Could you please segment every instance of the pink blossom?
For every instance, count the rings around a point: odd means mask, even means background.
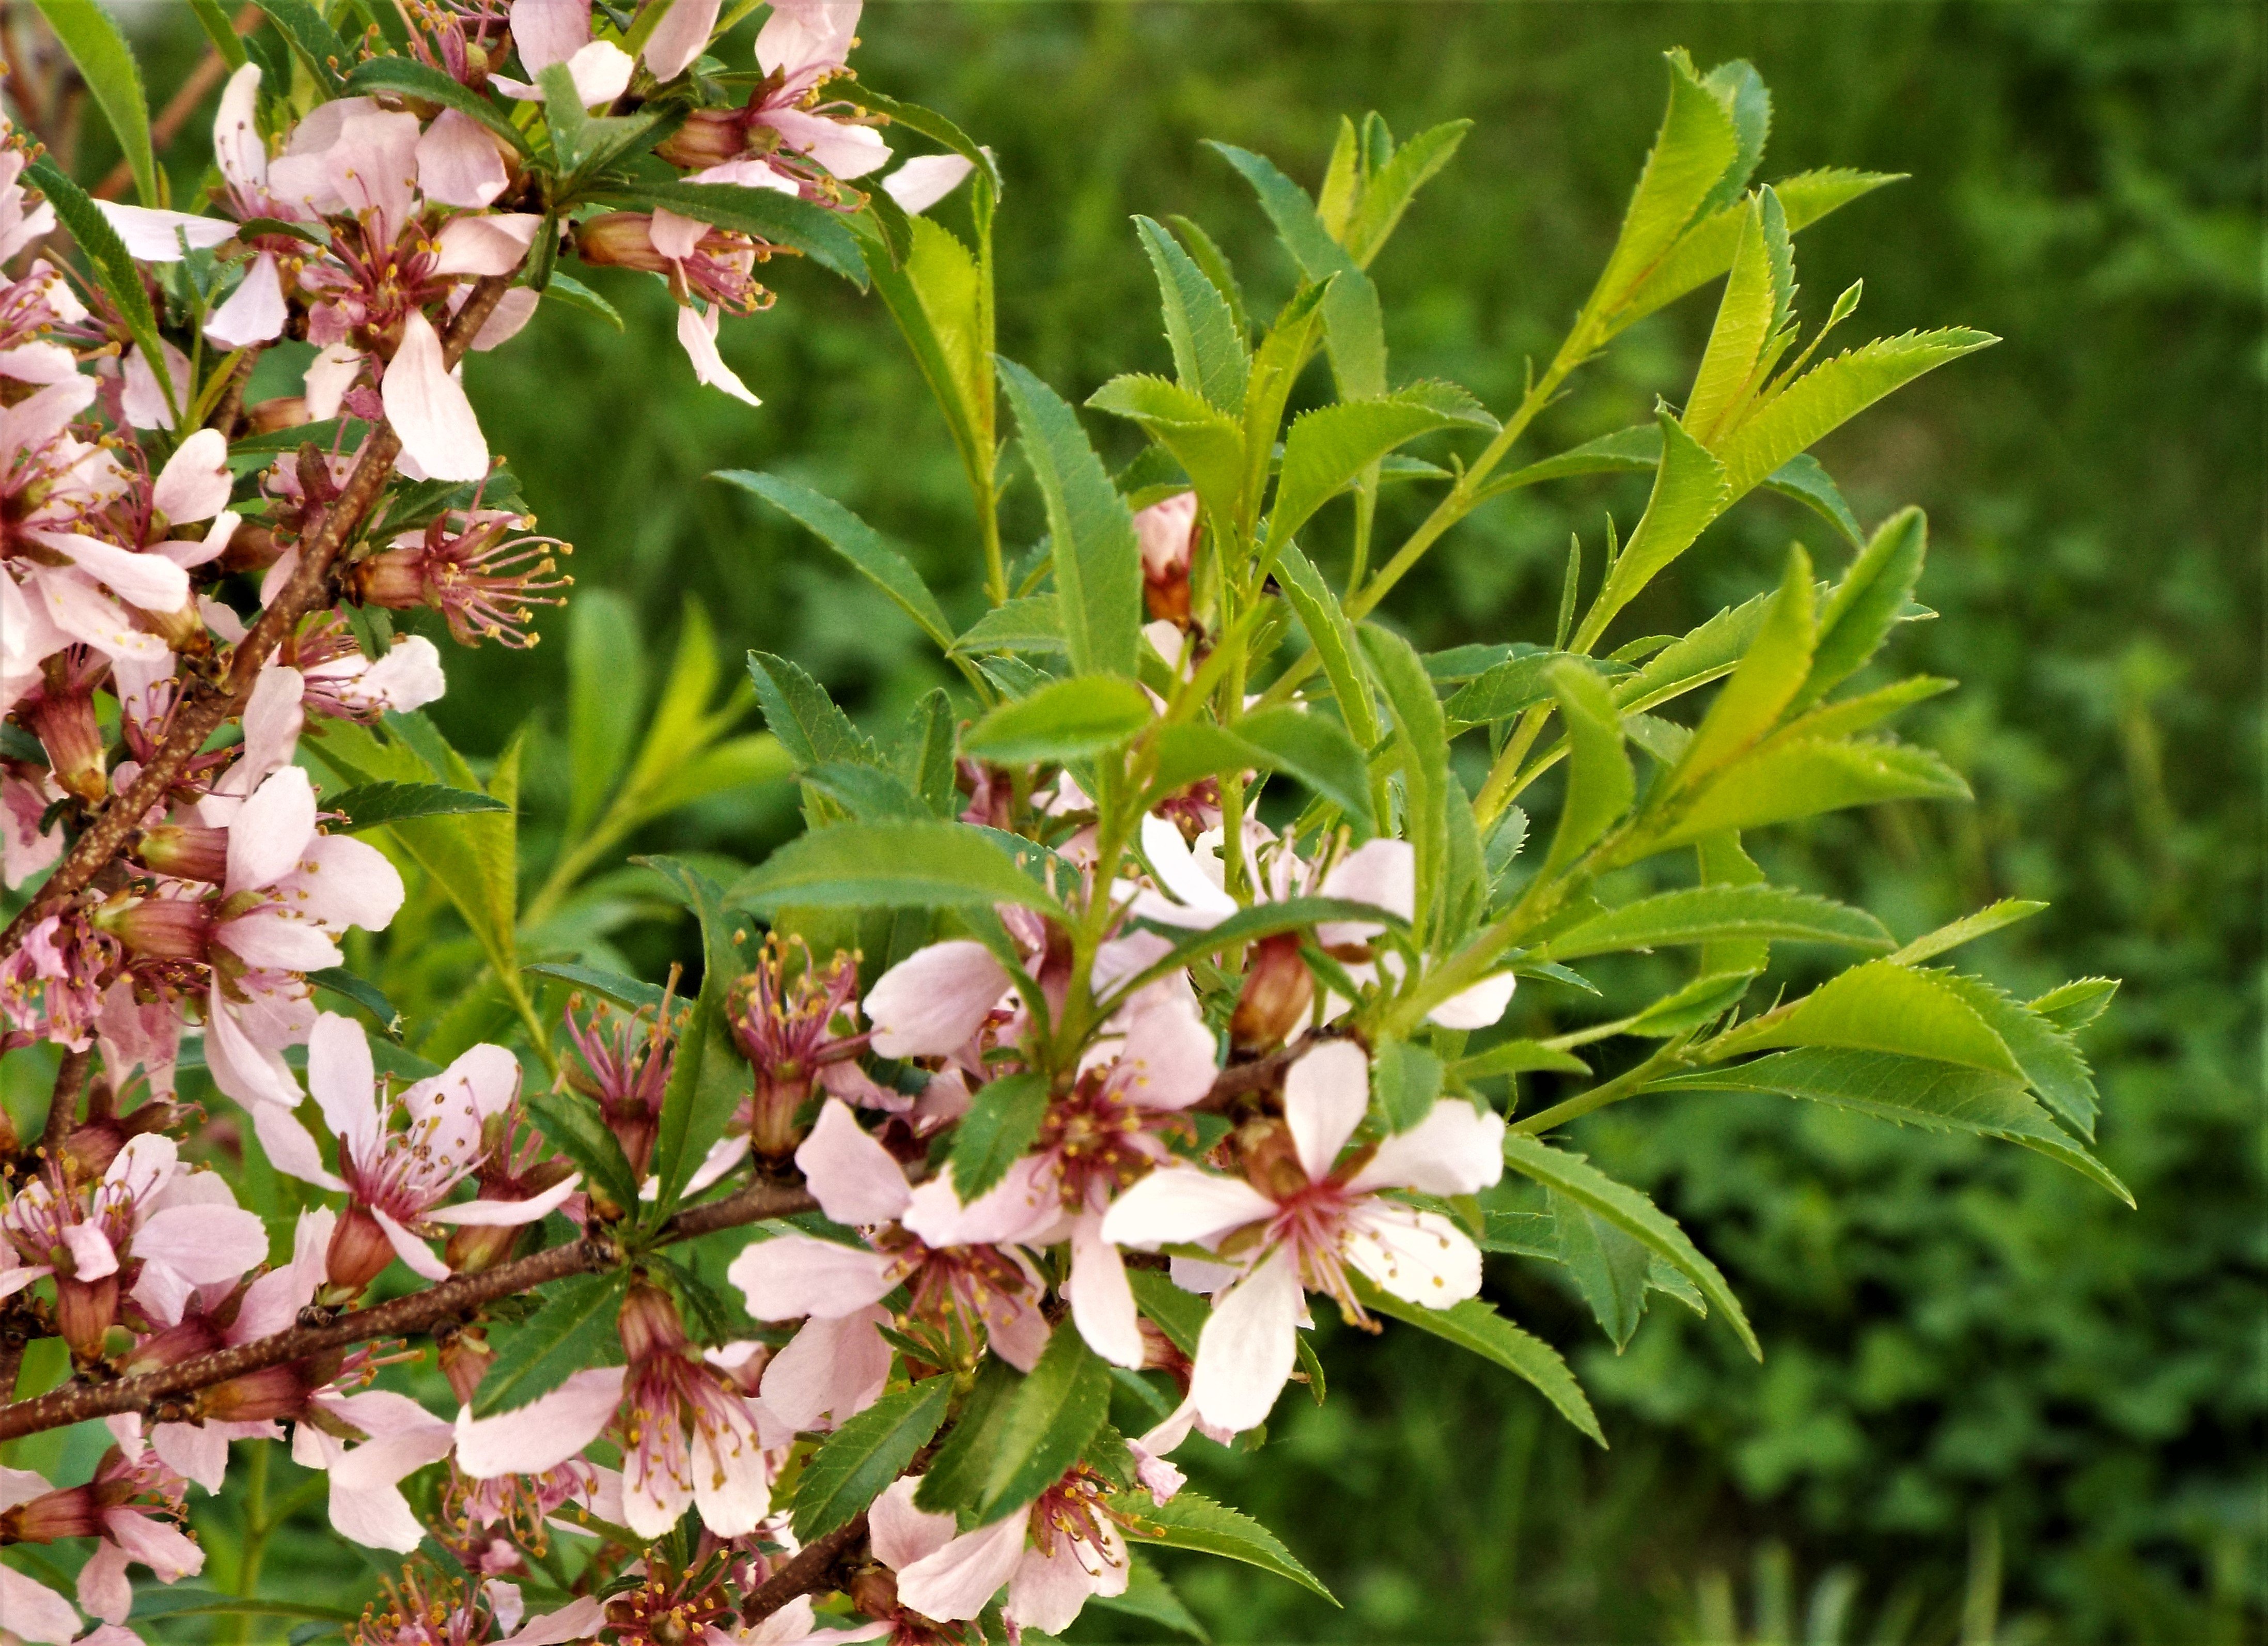
[[[648,37],[643,54],[647,67],[658,81],[670,81],[693,63],[706,48],[720,11],[721,0],[674,0],[669,11]]]
[[[243,348],[279,336],[289,317],[275,254],[261,252],[236,289],[204,324],[205,336],[225,349]]]
[[[953,1516],[922,1511],[912,1502],[919,1477],[902,1478],[877,1500],[869,1516],[874,1556],[895,1571],[898,1600],[911,1612],[946,1622],[976,1617],[1005,1583],[1009,1590],[1003,1613],[1012,1627],[1057,1635],[1075,1620],[1090,1597],[1123,1594],[1130,1568],[1125,1542],[1107,1506],[1101,1480],[1085,1469],[1074,1469],[1030,1505],[991,1524],[958,1535]]]
[[[419,185],[430,202],[475,210],[489,206],[504,189],[510,181],[499,154],[485,127],[458,109],[446,108],[419,137],[416,148]]]
[[[292,1461],[328,1473],[328,1515],[334,1528],[352,1542],[404,1554],[416,1550],[425,1530],[400,1489],[400,1482],[417,1470],[446,1456],[454,1442],[454,1429],[405,1396],[382,1390],[357,1395],[319,1397],[293,1430]]]
[[[177,262],[183,255],[183,241],[191,250],[209,249],[227,241],[235,233],[235,225],[227,220],[100,200],[94,203],[134,258],[148,262]]]
[[[920,215],[953,191],[973,170],[972,163],[960,154],[921,155],[908,159],[882,181],[882,188],[908,215]]]
[[[422,312],[413,310],[404,317],[401,341],[382,380],[381,393],[387,417],[403,441],[403,449],[428,478],[473,482],[486,477],[490,459],[486,441],[462,387],[447,366],[438,336]]]
[[[1190,1391],[1199,1415],[1221,1428],[1242,1431],[1262,1422],[1290,1374],[1306,1288],[1328,1293],[1357,1319],[1365,1318],[1346,1275],[1349,1266],[1397,1297],[1430,1307],[1446,1307],[1477,1294],[1481,1267],[1478,1250],[1449,1220],[1383,1197],[1379,1190],[1406,1188],[1441,1196],[1473,1193],[1501,1176],[1502,1118],[1446,1099],[1410,1131],[1339,1156],[1369,1105],[1368,1058],[1353,1042],[1328,1040],[1302,1056],[1286,1074],[1282,1127],[1247,1155],[1248,1182],[1178,1166],[1156,1171],[1118,1199],[1103,1218],[1102,1235],[1113,1244],[1150,1249],[1172,1242],[1193,1243],[1233,1256],[1240,1273],[1219,1295],[1200,1339]]]
[[[880,1056],[896,1058],[948,1055],[962,1049],[1012,988],[1009,972],[983,945],[972,940],[952,940],[930,945],[886,971],[869,993],[864,1006],[873,1027],[873,1049]]]

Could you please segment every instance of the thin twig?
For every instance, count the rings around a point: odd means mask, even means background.
[[[368,1341],[425,1333],[438,1325],[465,1318],[487,1303],[572,1275],[598,1272],[623,1261],[622,1252],[610,1240],[585,1237],[482,1273],[462,1276],[376,1306],[350,1312],[327,1325],[299,1326],[114,1383],[70,1385],[0,1409],[0,1441],[114,1413],[144,1411],[160,1400],[209,1387],[249,1372]],[[656,1244],[670,1244],[728,1228],[814,1209],[817,1203],[798,1185],[763,1181],[719,1200],[687,1209],[664,1225]]]
[[[161,746],[124,793],[115,796],[81,835],[39,893],[0,934],[0,952],[12,948],[30,926],[84,889],[123,848],[127,839],[223,722],[241,712],[269,655],[296,628],[301,617],[330,595],[330,570],[380,494],[402,446],[391,424],[381,421],[367,435],[346,485],[314,534],[301,543],[299,563],[285,587],[236,647],[225,681],[218,688],[195,682],[175,712]],[[511,273],[480,279],[446,334],[445,358],[452,368],[460,361],[515,277]]]
[[[77,1124],[79,1105],[92,1059],[91,1049],[66,1051],[59,1065],[40,1147],[50,1160],[56,1156],[65,1138]]]

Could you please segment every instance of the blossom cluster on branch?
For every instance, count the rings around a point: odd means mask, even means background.
[[[1753,1089],[2018,1140],[2124,1192],[2088,1151],[2096,1100],[2072,1037],[2116,985],[2086,979],[2028,1003],[1926,962],[2030,910],[2005,903],[1900,947],[1870,914],[1765,880],[1742,833],[1849,805],[1966,793],[1933,755],[1866,733],[1944,682],[1847,689],[1908,613],[1926,535],[1913,510],[1866,532],[1805,446],[1886,392],[1990,339],[1954,330],[1875,343],[1813,366],[1793,316],[1792,233],[1886,180],[1834,171],[1751,189],[1770,103],[1752,69],[1671,61],[1671,107],[1605,273],[1556,358],[1502,423],[1454,384],[1391,381],[1369,259],[1463,135],[1345,125],[1317,196],[1233,148],[1300,273],[1269,324],[1204,232],[1139,218],[1175,373],[1114,378],[1087,403],[1139,428],[1148,449],[1113,475],[1059,395],[992,349],[996,164],[950,122],[857,82],[857,0],[773,0],[741,67],[721,0],[413,0],[352,44],[300,0],[247,41],[225,33],[207,212],[95,200],[11,129],[0,174],[0,786],[11,918],[0,951],[0,1052],[55,1071],[40,1134],[0,1136],[0,1380],[14,1396],[27,1340],[53,1340],[60,1380],[0,1409],[0,1441],[99,1417],[115,1443],[83,1484],[0,1469],[0,1545],[90,1544],[73,1596],[0,1563],[0,1628],[33,1642],[130,1640],[134,1567],[168,1584],[202,1569],[186,1497],[225,1488],[235,1444],[287,1443],[344,1539],[415,1558],[352,1632],[368,1646],[1018,1640],[1129,1596],[1144,1543],[1221,1553],[1320,1588],[1272,1533],[1188,1486],[1189,1440],[1254,1448],[1292,1382],[1323,1395],[1312,1311],[1433,1331],[1522,1377],[1594,1439],[1599,1425],[1563,1359],[1483,1298],[1484,1251],[1560,1263],[1618,1344],[1657,1291],[1756,1339],[1722,1274],[1649,1199],[1542,1135],[1640,1094]],[[488,442],[461,373],[552,301],[612,313],[562,262],[659,276],[696,380],[754,402],[717,347],[721,321],[771,306],[758,268],[792,254],[876,290],[911,346],[968,472],[987,609],[957,628],[911,564],[843,506],[776,474],[723,475],[809,528],[937,641],[963,690],[932,693],[896,739],[860,729],[793,663],[751,653],[754,691],[803,796],[807,832],[728,886],[674,859],[643,859],[700,930],[690,993],[567,959],[520,966],[507,763],[486,784],[417,712],[444,692],[441,647],[394,625],[421,611],[455,644],[526,647],[570,583]],[[1547,479],[1650,472],[1653,496],[1578,622],[1579,545],[1554,640],[1421,654],[1371,613],[1436,537],[1484,500]],[[1506,475],[1493,472],[1565,380],[1635,318],[1723,275],[1724,306],[1683,411]],[[1852,553],[1830,584],[1798,547],[1778,587],[1685,636],[1598,650],[1609,624],[1722,511],[1758,486],[1805,502]],[[415,886],[446,894],[479,940],[505,1044],[448,1030],[412,1052],[348,953],[377,954]],[[1509,1026],[1520,979],[1589,988],[1570,961],[1661,948],[1697,954],[1695,971],[1634,1014],[1536,1039]],[[1742,1015],[1776,941],[1839,945],[1868,956],[1809,993]],[[1002,533],[1005,395],[1049,535],[1012,565]],[[1425,523],[1371,569],[1386,481],[1441,489]],[[1633,1040],[1616,1073],[1523,1116],[1517,1081],[1590,1079],[1578,1047]],[[1343,593],[1300,543],[1342,495],[1354,515]],[[1565,765],[1550,843],[1529,853],[1522,793]],[[297,393],[247,399],[266,351],[303,355]],[[292,1213],[282,1236],[241,1203],[255,1159]],[[924,213],[965,183],[973,243]],[[1322,357],[1334,397],[1291,417],[1307,365]],[[1653,711],[1722,680],[1693,727]],[[633,825],[601,823],[563,861],[585,863]],[[1468,785],[1451,744],[1485,729],[1486,752]],[[947,151],[895,154],[885,129]]]

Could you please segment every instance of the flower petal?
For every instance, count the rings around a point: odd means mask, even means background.
[[[783,1320],[808,1316],[836,1319],[877,1302],[896,1284],[890,1261],[878,1253],[793,1232],[750,1244],[727,1266],[726,1278],[742,1290],[751,1314],[760,1320]]]
[[[1101,1219],[1089,1213],[1077,1219],[1071,1236],[1071,1268],[1067,1291],[1076,1325],[1088,1346],[1105,1359],[1127,1368],[1139,1369],[1145,1354],[1135,1301],[1117,1248],[1101,1237]]]
[[[404,319],[401,342],[380,384],[384,409],[409,454],[431,479],[475,481],[486,477],[490,458],[488,446],[463,388],[448,369],[438,336],[422,311],[412,308]]]
[[[887,1384],[893,1350],[875,1328],[889,1324],[888,1311],[871,1304],[836,1319],[811,1318],[765,1366],[760,1386],[761,1399],[775,1418],[793,1431],[834,1428],[874,1402]]]
[[[191,250],[210,249],[234,237],[238,225],[226,219],[98,200],[93,203],[115,232],[133,258],[142,262],[176,262],[182,257],[181,241],[185,239]]]
[[[1288,1379],[1295,1360],[1297,1323],[1304,1299],[1292,1254],[1280,1247],[1219,1299],[1200,1335],[1189,1395],[1204,1421],[1240,1433],[1263,1423]]]
[[[1498,1182],[1502,1175],[1505,1120],[1493,1111],[1483,1112],[1469,1102],[1446,1097],[1435,1103],[1424,1120],[1405,1133],[1388,1138],[1347,1185],[1351,1192],[1386,1187],[1408,1188],[1441,1196],[1469,1195]]]
[[[229,1205],[175,1205],[155,1213],[136,1230],[131,1247],[136,1257],[171,1267],[198,1286],[231,1282],[268,1258],[269,1243],[264,1223],[257,1214]]]
[[[1174,1166],[1155,1170],[1117,1198],[1104,1215],[1101,1237],[1119,1246],[1152,1249],[1165,1244],[1186,1242],[1208,1245],[1234,1229],[1273,1215],[1276,1204],[1241,1178],[1219,1176],[1194,1168]]]
[[[894,1220],[905,1211],[910,1196],[902,1169],[880,1142],[862,1130],[848,1106],[837,1099],[828,1099],[813,1130],[796,1152],[794,1160],[825,1214],[837,1222],[852,1225],[878,1224]]]
[[[367,1208],[399,1258],[415,1273],[422,1278],[437,1282],[449,1278],[451,1273],[446,1264],[433,1253],[429,1246],[383,1210],[373,1207]]]
[[[431,1222],[446,1225],[480,1227],[515,1227],[539,1221],[563,1205],[578,1191],[581,1181],[579,1172],[534,1197],[518,1200],[480,1199],[431,1209],[426,1215]]]
[[[204,428],[189,434],[164,466],[152,488],[151,505],[176,525],[210,519],[227,506],[232,483],[226,460],[227,442],[217,429]]]
[[[908,215],[918,215],[953,191],[973,170],[972,163],[961,154],[921,155],[909,159],[881,182],[885,190]]]
[[[205,321],[204,336],[225,349],[235,350],[269,341],[281,335],[290,315],[281,286],[278,267],[273,253],[260,253],[233,292]]]
[[[1350,1040],[1329,1040],[1316,1045],[1292,1065],[1285,1078],[1284,1111],[1301,1164],[1312,1181],[1327,1177],[1339,1153],[1367,1111],[1370,1093],[1368,1058],[1359,1044]]]
[[[1346,1261],[1394,1296],[1431,1308],[1446,1308],[1478,1294],[1482,1275],[1481,1255],[1470,1239],[1445,1217],[1389,1202],[1373,1202],[1359,1214],[1344,1246]]]
[[[1515,974],[1506,971],[1487,978],[1437,1006],[1426,1016],[1427,1022],[1451,1029],[1473,1030],[1492,1026],[1501,1019],[1514,993],[1517,979]]]
[[[307,1082],[328,1126],[339,1140],[343,1155],[365,1163],[374,1161],[382,1148],[381,1117],[377,1094],[374,1067],[364,1030],[357,1022],[333,1012],[320,1013],[308,1037]]]
[[[721,0],[674,0],[668,11],[648,36],[642,57],[657,81],[670,81],[696,60],[707,47],[720,10]]]
[[[1012,985],[1008,971],[983,944],[972,940],[954,940],[929,945],[890,969],[876,982],[862,1006],[873,1029],[873,1046],[878,1055],[893,1058],[949,1054],[964,1046]]]
[[[295,867],[314,836],[317,808],[314,794],[306,771],[288,764],[266,778],[232,820],[228,832],[226,893],[232,894],[269,887]]]
[[[954,1538],[939,1549],[898,1572],[898,1598],[909,1610],[942,1622],[976,1618],[1013,1573],[1024,1549],[1029,1514],[1020,1510],[995,1524]]]
[[[895,1571],[902,1571],[944,1548],[955,1536],[955,1520],[951,1514],[924,1512],[915,1506],[913,1499],[920,1483],[920,1476],[906,1476],[896,1481],[875,1501],[870,1511],[870,1535],[873,1554]]]
[[[556,1389],[520,1407],[484,1419],[474,1419],[468,1406],[459,1413],[454,1428],[457,1463],[462,1473],[475,1480],[543,1473],[578,1455],[603,1431],[620,1405],[626,1370],[621,1367],[589,1369],[574,1372]]]
[[[459,109],[445,108],[418,139],[416,149],[419,188],[429,202],[476,210],[490,205],[505,188],[509,178],[495,144],[483,126]]]

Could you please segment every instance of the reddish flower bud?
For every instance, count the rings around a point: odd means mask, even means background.
[[[497,1357],[482,1333],[476,1330],[468,1330],[450,1335],[439,1347],[439,1367],[461,1404],[469,1405],[483,1377]]]
[[[95,1281],[83,1281],[58,1274],[55,1278],[57,1328],[77,1361],[86,1363],[99,1360],[104,1353],[106,1338],[115,1319],[120,1292],[119,1275],[115,1271]]]
[[[1300,936],[1293,932],[1266,938],[1253,946],[1244,985],[1231,1018],[1230,1033],[1233,1045],[1241,1052],[1260,1051],[1281,1044],[1307,1019],[1315,994],[1313,977],[1300,954]]]
[[[298,1365],[288,1364],[261,1369],[203,1390],[196,1398],[197,1415],[210,1421],[252,1421],[298,1418],[304,1411],[310,1389],[318,1386]]]
[[[63,1539],[102,1537],[106,1535],[95,1488],[90,1485],[48,1492],[0,1515],[0,1542],[46,1544]]]
[[[682,1353],[689,1343],[676,1306],[669,1295],[659,1288],[643,1283],[631,1286],[619,1313],[619,1331],[627,1359],[634,1365],[660,1354]]]
[[[92,804],[101,802],[108,793],[103,737],[96,720],[91,691],[83,689],[44,690],[26,709],[26,718],[48,754],[55,782],[65,791]]]
[[[228,830],[192,823],[163,823],[144,830],[134,838],[130,850],[135,860],[158,873],[177,878],[220,883],[226,879]]]
[[[92,916],[93,926],[116,938],[132,955],[145,959],[205,962],[208,957],[208,941],[214,924],[213,911],[205,897],[129,897],[107,904]]]
[[[749,150],[749,125],[746,109],[706,108],[695,110],[675,133],[652,151],[658,158],[685,171],[703,170],[736,159]]]
[[[323,1295],[326,1302],[346,1302],[357,1296],[394,1260],[395,1251],[385,1230],[379,1225],[367,1207],[354,1203],[338,1218],[327,1253],[326,1286]]]

